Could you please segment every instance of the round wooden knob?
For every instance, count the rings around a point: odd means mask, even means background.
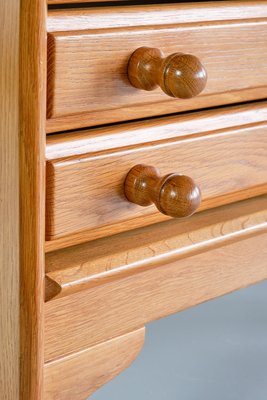
[[[128,69],[128,77],[130,82],[134,87],[148,91],[153,90],[158,86],[169,96],[184,99],[195,97],[205,88],[207,80],[207,73],[204,67],[198,58],[193,55],[180,53],[175,53],[170,55],[165,58],[160,50],[153,48],[141,47],[134,52],[129,60]]]
[[[142,206],[147,206],[154,203],[160,212],[169,216],[176,218],[183,218],[192,215],[200,205],[201,201],[201,192],[199,188],[191,178],[187,176],[179,174],[171,174],[161,177],[158,170],[153,167],[140,164],[133,167],[129,172],[125,180],[124,189],[125,195],[128,201],[135,203]]]

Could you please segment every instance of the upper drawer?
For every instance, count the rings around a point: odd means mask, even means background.
[[[124,187],[125,178],[132,167],[141,163],[158,168],[163,176],[170,173],[178,173],[186,175],[193,179],[202,190],[202,209],[213,207],[265,193],[267,189],[267,110],[266,103],[247,106],[231,107],[227,109],[194,113],[178,117],[161,118],[145,122],[139,122],[67,134],[51,135],[47,139],[47,240],[61,239],[60,245],[64,246],[64,237],[73,236],[69,243],[75,243],[164,220],[167,217],[159,212],[154,205],[148,205],[151,199],[159,209],[169,215],[173,214],[172,205],[180,214],[180,204],[191,205],[198,193],[192,187],[168,178],[162,180],[151,178],[151,170],[145,173],[146,184],[149,191],[144,195],[149,201],[142,199],[143,193],[144,181],[138,181],[133,192],[129,193],[132,181]],[[127,197],[136,196],[133,200],[147,207],[130,203],[125,196],[124,189],[128,191]],[[185,212],[192,212],[191,208]]]
[[[51,11],[48,20],[48,132],[138,118],[244,101],[267,97],[267,20],[258,17],[267,17],[267,2],[263,1],[260,13],[258,6],[253,7],[250,2],[241,2],[243,8],[239,10],[230,3],[214,3],[198,9],[193,3],[182,6],[178,4],[161,8],[152,6],[115,8],[109,9],[73,11]],[[128,79],[128,63],[133,52],[140,47],[156,48],[161,50],[165,56],[175,53],[192,54],[198,58],[207,71],[208,79],[206,87],[199,96],[189,99],[178,99],[167,96],[160,88],[150,91],[134,88]],[[173,79],[173,65],[165,70],[161,69],[158,61],[152,80],[166,83],[167,79]],[[192,77],[187,69],[187,83],[189,87],[200,76],[196,74],[200,67],[192,66]],[[250,19],[239,19],[241,14],[243,18],[250,15]]]

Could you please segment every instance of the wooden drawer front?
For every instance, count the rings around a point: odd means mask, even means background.
[[[220,21],[183,24],[165,20],[163,25],[153,25],[153,14],[150,25],[114,28],[90,29],[91,19],[88,11],[88,25],[86,30],[83,17],[83,30],[77,31],[50,32],[48,43],[49,54],[48,73],[48,119],[48,131],[78,127],[169,113],[266,97],[267,93],[267,21],[261,19]],[[192,99],[183,100],[168,97],[160,88],[149,92],[132,87],[127,76],[127,67],[130,56],[138,48],[143,46],[160,48],[166,56],[175,52],[189,53],[198,57],[207,70],[208,76],[208,83],[202,94]],[[124,18],[123,12],[118,18],[117,24],[120,25],[120,18]]]
[[[143,207],[128,202],[124,196],[124,181],[128,171],[135,165],[141,163],[158,167],[162,174],[177,172],[187,175],[194,179],[201,189],[203,199],[201,209],[217,206],[267,192],[267,124],[262,122],[235,127],[202,132],[212,119],[214,126],[223,126],[227,121],[227,115],[220,112],[199,113],[192,121],[193,116],[186,116],[185,122],[176,118],[165,118],[150,122],[124,125],[111,128],[93,130],[83,133],[53,136],[48,142],[47,161],[47,239],[50,240],[84,231],[82,237],[86,240],[86,230],[105,229],[104,234],[111,233],[164,220],[168,218],[156,210],[155,206]],[[265,107],[255,106],[251,118],[259,118],[265,114]],[[238,113],[232,110],[229,114],[229,119],[234,118],[249,119],[246,111]],[[194,126],[190,127],[190,122],[194,125],[201,124],[193,135]],[[153,142],[144,143],[149,139],[155,138]]]

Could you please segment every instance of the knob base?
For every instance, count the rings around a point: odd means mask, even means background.
[[[158,64],[163,56],[162,52],[158,49],[154,48],[142,47],[136,50],[131,56],[128,65],[128,78],[132,86],[136,88],[141,89],[148,91],[153,90],[157,88],[158,84],[155,80],[156,69]]]
[[[127,200],[133,203],[137,204],[141,206],[150,206],[153,202],[153,191],[151,191],[151,188],[155,187],[155,186],[160,178],[159,173],[157,169],[151,166],[147,166],[142,164],[140,164],[133,167],[129,172],[126,177],[124,184],[124,192]]]

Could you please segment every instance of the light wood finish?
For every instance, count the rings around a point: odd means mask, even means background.
[[[242,105],[222,107],[215,110],[211,110],[199,111],[166,117],[157,118],[144,121],[137,121],[125,124],[120,124],[74,132],[66,134],[62,133],[58,135],[51,135],[47,137],[46,158],[49,161],[61,158],[65,158],[92,152],[93,153],[107,149],[110,150],[120,147],[132,146],[138,143],[150,144],[152,137],[153,141],[164,140],[200,134],[267,121],[267,101],[259,101],[261,102],[250,103]]]
[[[3,19],[1,25],[1,90],[1,202],[1,224],[4,230],[1,236],[1,282],[0,286],[1,300],[1,348],[3,352],[0,358],[1,368],[0,390],[2,399],[42,400],[43,348],[43,288],[44,266],[43,258],[44,248],[44,161],[45,135],[45,100],[46,62],[45,17],[46,7],[38,1],[23,0],[19,3],[14,1],[0,3],[0,14]]]
[[[165,176],[160,176],[159,170],[154,167],[140,164],[132,168],[127,175],[124,184],[124,193],[128,201],[143,206],[148,206],[154,203],[159,211],[164,214],[174,218],[183,218],[191,216],[197,209],[201,202],[201,192],[198,186],[190,177],[180,174],[172,173]]]
[[[45,216],[45,129],[49,133],[137,118],[265,98],[267,84],[266,71],[267,1],[184,3],[168,5],[81,8],[50,11],[47,19],[47,2],[39,0],[0,1],[0,130],[1,134],[0,167],[0,216],[2,228],[0,235],[0,296],[1,312],[0,397],[7,400],[82,400],[129,365],[142,347],[145,323],[267,278],[267,245],[266,196],[203,212],[184,222],[170,221],[132,231],[128,230],[166,219],[151,211],[139,211],[123,197],[123,180],[132,166],[143,161],[158,165],[164,174],[178,168],[181,173],[194,170],[205,187],[203,209],[266,193],[266,146],[267,108],[265,102],[229,108],[119,125],[49,137],[47,141],[48,201],[48,211],[49,238],[56,239],[47,244],[46,277],[44,262]],[[127,77],[127,64],[130,56],[139,46],[160,47],[165,54],[184,51],[202,59],[210,77],[208,87],[198,99],[179,101],[165,99],[159,91],[145,93],[131,87]],[[106,235],[111,236],[66,249],[62,248]],[[70,203],[76,189],[81,201]],[[46,32],[49,36],[49,58],[47,62]],[[157,80],[166,92],[176,94],[161,82]],[[49,93],[46,97],[47,77]]]
[[[149,144],[152,136],[154,141],[161,139],[167,140],[176,137],[189,136],[242,125],[262,122],[267,120],[267,102],[259,102],[261,103],[250,104],[239,106],[226,107],[221,109],[202,112],[197,112],[176,117],[162,118],[143,122],[143,121],[127,124],[127,130],[124,125],[120,125],[98,129],[91,129],[87,131],[64,135],[48,136],[47,140],[46,157],[50,160],[72,156],[74,152],[77,155],[89,152],[96,152],[105,150],[106,148],[113,149],[119,146],[131,146],[135,144],[137,140],[145,144]],[[121,232],[129,229],[128,224],[120,223],[113,227],[106,226],[75,234],[71,236],[47,242],[45,250],[50,251],[104,236],[111,235],[112,233]],[[131,229],[140,227],[140,219],[135,219],[131,221]],[[155,215],[147,217],[150,223],[155,222]],[[160,217],[156,214],[156,218]]]
[[[45,328],[45,359],[49,360],[67,353],[88,347],[142,326],[151,321],[182,310],[192,306],[246,286],[267,278],[267,233],[265,232],[240,241],[234,241],[224,246],[217,248],[174,262],[166,263],[138,274],[121,279],[59,299],[47,302],[45,308],[46,321]]]
[[[20,125],[20,261],[21,265],[20,274],[21,300],[20,316],[21,328],[21,367],[20,400],[41,400],[43,392],[43,332],[44,328],[43,321],[44,285],[44,226],[45,220],[44,216],[45,198],[45,164],[44,160],[45,138],[46,86],[46,33],[45,29],[46,9],[45,2],[38,0],[22,0],[20,14]]]
[[[255,18],[267,18],[267,1],[237,1],[221,1],[213,2],[209,1],[203,2],[178,2],[175,4],[164,3],[164,8],[161,4],[145,5],[137,5],[109,7],[91,7],[73,8],[49,10],[47,22],[47,32],[70,31],[75,31],[93,29],[98,29],[124,27],[131,27],[151,25],[185,24],[197,22],[219,21],[240,20]],[[242,12],[239,11],[242,6]],[[71,0],[72,4],[75,1]]]
[[[20,326],[19,321],[19,200],[19,111],[17,100],[19,93],[19,82],[18,78],[19,68],[19,8],[16,0],[5,1],[1,0],[0,5],[0,122],[0,221],[1,226],[0,233],[0,303],[1,307],[0,320],[0,387],[1,399],[8,400],[19,400],[19,360],[20,356],[19,341]]]
[[[91,18],[89,16],[87,31],[53,32],[49,34],[48,101],[48,118],[52,118],[47,127],[48,132],[62,129],[72,129],[82,126],[87,126],[169,113],[266,97],[267,75],[267,67],[263,56],[266,52],[267,22],[263,19],[239,20],[186,24],[180,24],[154,25],[152,19],[149,26],[141,27],[95,30],[90,27]],[[127,76],[127,64],[132,53],[141,46],[156,46],[166,54],[178,52],[189,53],[199,58],[206,69],[209,77],[205,90],[197,98],[184,100],[168,99],[160,89],[150,92],[144,92],[131,86]],[[251,66],[257,65],[257,74]],[[78,113],[84,115],[78,118]],[[111,54],[113,62],[110,64]]]
[[[96,119],[91,114],[89,117],[88,113],[66,116],[47,120],[46,128],[47,134],[89,127],[99,125],[100,117],[101,113],[100,112],[96,114]],[[153,116],[168,114],[173,114],[179,111],[190,111],[191,109],[185,109],[181,107],[177,108],[178,107],[172,108],[169,103],[167,114],[166,111],[166,103],[158,103],[156,107],[150,105],[146,107],[142,105],[131,109],[131,113],[128,113],[128,110],[124,109],[124,113],[120,114],[119,122],[123,122],[136,119],[140,119],[145,111],[147,116]],[[239,103],[253,101],[256,99],[264,99],[265,97],[263,87],[251,89],[248,91],[236,93],[237,102]],[[215,100],[213,96],[209,97],[197,97],[198,109],[207,108],[220,105]],[[106,110],[104,115],[103,122],[104,125],[114,120],[114,110]],[[230,92],[226,95],[222,94],[220,96],[221,101],[226,105],[228,105],[235,102],[229,100]],[[153,113],[153,115],[148,114]]]
[[[46,300],[62,297],[90,288],[120,279],[126,276],[130,276],[160,264],[169,263],[207,250],[216,247],[224,245],[234,240],[239,240],[260,230],[267,229],[267,195],[256,199],[252,199],[200,213],[185,221],[170,221],[139,229],[91,242],[50,253],[46,257]]]
[[[237,127],[244,125],[258,123],[267,121],[267,101],[263,101],[241,105],[224,107],[213,110],[198,111],[184,114],[176,115],[164,118],[157,118],[144,121],[138,121],[126,124],[120,124],[74,132],[66,134],[62,133],[59,135],[51,135],[47,137],[46,155],[46,159],[50,161],[55,159],[69,157],[85,153],[102,151],[106,149],[115,149],[120,146],[125,147],[135,145],[138,141],[148,145],[153,137],[153,141],[164,140],[215,131],[222,129]]]
[[[195,97],[204,90],[207,80],[207,73],[205,69],[198,58],[193,55],[180,53],[175,53],[165,57],[158,48],[140,47],[132,54],[129,60],[127,72],[128,78],[130,82],[134,87],[148,91],[154,90],[159,86],[167,96],[183,99],[187,99]]]
[[[44,400],[49,400],[53,399],[62,400],[84,400],[96,390],[127,368],[136,357],[143,346],[144,340],[145,329],[142,328],[138,330],[113,339],[106,342],[51,362],[45,365],[45,387]]]
[[[164,139],[164,132],[175,129],[172,133],[179,132],[179,116],[173,123],[168,125],[168,119],[159,120],[156,129],[160,138],[160,130],[162,126],[162,140],[156,141],[151,128],[150,134],[154,141],[149,143],[142,143],[142,132],[146,130],[146,122],[140,125],[140,132],[135,130],[135,144],[126,145],[123,139],[120,147],[120,138],[117,134],[117,148],[111,150],[105,136],[94,136],[95,147],[102,147],[98,142],[106,141],[106,149],[95,152],[92,148],[90,153],[80,154],[80,147],[76,153],[76,144],[70,139],[73,145],[73,152],[72,156],[52,160],[47,163],[47,183],[46,238],[51,240],[65,236],[98,228],[107,228],[111,234],[119,230],[118,224],[124,224],[128,227],[144,226],[148,224],[165,220],[167,217],[155,211],[154,207],[142,207],[129,203],[124,195],[124,180],[129,170],[135,165],[140,163],[157,166],[163,175],[174,171],[191,177],[200,187],[202,194],[202,204],[198,210],[202,210],[266,193],[267,189],[267,178],[266,174],[267,162],[266,154],[267,150],[267,126],[265,122],[191,135],[187,134],[170,139]],[[166,129],[165,122],[170,129]],[[135,219],[135,226],[131,225]],[[128,127],[124,125],[125,132]],[[89,141],[93,140],[90,135]],[[85,145],[84,151],[88,150]],[[214,110],[214,120],[216,114]]]

